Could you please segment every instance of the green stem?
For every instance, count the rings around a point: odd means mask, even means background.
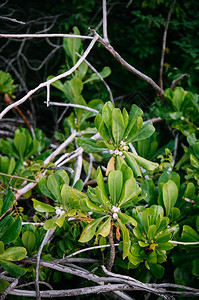
[[[0,172],[0,175],[3,176],[4,176],[17,179],[21,179],[25,181],[29,181],[37,183],[37,181],[35,180],[30,179],[21,177],[19,176],[11,175]]]

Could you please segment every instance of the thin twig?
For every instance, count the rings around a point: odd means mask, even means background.
[[[110,88],[104,79],[101,75],[95,68],[96,67],[94,67],[89,63],[91,62],[88,62],[85,58],[84,61],[90,68],[93,72],[95,72],[100,79],[106,87],[108,92],[110,96],[110,99],[114,106],[115,106],[115,105],[112,93]],[[78,57],[82,57],[81,56],[80,54],[76,52],[76,54]]]
[[[12,22],[20,24],[24,24],[22,25],[27,24],[25,22],[17,20],[18,19],[6,17],[4,16],[0,16],[0,19]]]
[[[74,38],[89,39],[93,39],[93,37],[81,35],[67,34],[56,34],[58,33],[50,34],[39,34],[35,33],[37,34],[0,34],[0,38],[18,38],[16,39],[25,38],[49,38],[60,37],[65,38],[63,37]]]
[[[80,179],[82,168],[83,159],[82,155],[83,151],[83,147],[81,150],[82,150],[80,154],[77,156],[77,160],[75,166],[75,175],[72,187],[74,187],[74,186],[79,179]]]
[[[68,103],[52,102],[50,100],[49,105],[59,106],[66,107],[73,107],[83,109],[87,111],[93,112],[93,113],[97,114],[100,112],[96,110],[86,106],[77,104]],[[48,102],[43,102],[46,103]]]
[[[178,144],[179,138],[179,134],[177,134],[175,138],[175,142],[174,151],[172,159],[172,167],[174,167],[176,160],[177,154]]]
[[[169,240],[170,243],[177,244],[186,245],[184,246],[188,245],[186,246],[191,245],[199,245],[199,242],[183,242],[177,241]]]
[[[90,247],[88,248],[82,249],[71,254],[65,257],[66,259],[77,255],[80,253],[92,250],[104,248],[109,247],[111,246],[108,244],[107,245],[103,245]],[[119,246],[119,244],[114,244],[114,246]]]
[[[114,48],[108,43],[93,29],[91,29],[92,33],[98,38],[98,42],[102,44],[115,58],[118,62],[129,71],[150,84],[155,90],[158,95],[162,96],[164,93],[164,91],[148,76],[144,74],[138,70],[128,63],[120,56],[118,52],[116,52]]]
[[[104,41],[108,43],[107,27],[107,13],[106,4],[106,0],[103,0],[103,35]]]
[[[161,90],[163,90],[163,71],[164,61],[165,53],[166,43],[168,27],[170,22],[171,17],[176,1],[177,0],[174,0],[169,11],[166,24],[164,31],[162,45],[162,52],[160,66],[160,71],[159,82]]]
[[[83,55],[71,69],[47,81],[40,84],[35,88],[30,91],[23,97],[19,100],[5,108],[1,113],[0,115],[0,119],[11,109],[14,107],[16,107],[23,103],[31,96],[37,91],[41,88],[51,84],[56,81],[65,77],[73,73],[79,66],[89,53],[93,47],[98,38],[99,37],[95,36],[87,48]]]
[[[88,174],[83,183],[85,186],[86,182],[88,182],[88,180],[89,180],[93,165],[94,158],[92,154],[90,152],[89,156],[90,160],[89,165]]]
[[[36,296],[37,300],[40,300],[41,299],[40,295],[39,284],[39,270],[40,258],[43,248],[48,242],[52,235],[53,235],[56,228],[55,229],[49,230],[47,231],[45,236],[41,244],[37,254],[37,257],[35,271],[35,284]]]
[[[173,81],[170,87],[173,91],[174,89],[180,81],[184,79],[184,78],[188,78],[191,76],[188,74],[182,74],[182,75],[177,78],[177,79]]]
[[[18,176],[12,175],[7,174],[0,172],[0,176],[3,176],[11,178],[19,179],[23,180],[37,183],[37,181],[35,180],[30,179]]]

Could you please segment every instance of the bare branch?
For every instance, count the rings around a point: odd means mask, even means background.
[[[88,174],[83,183],[85,186],[86,182],[88,182],[88,180],[89,180],[93,165],[94,157],[90,152],[89,155],[90,160],[89,165]]]
[[[85,59],[84,58],[85,63],[89,66],[91,70],[95,72],[100,79],[106,87],[109,93],[111,102],[112,102],[115,107],[114,99],[113,101],[113,96],[110,88],[106,82],[97,70]],[[80,54],[76,52],[76,55],[80,57],[82,56]]]
[[[110,255],[107,267],[108,271],[111,271],[114,264],[115,256],[115,248],[113,236],[113,231],[114,221],[111,221],[111,227],[110,232],[108,236],[109,237],[110,251]]]
[[[82,249],[71,254],[66,257],[66,259],[77,255],[80,253],[92,250],[106,248],[106,247],[110,247],[110,246],[108,243],[107,245],[103,245],[90,247],[88,248]],[[119,244],[114,244],[114,246],[119,246]]]
[[[47,231],[45,236],[41,244],[37,254],[37,257],[35,271],[35,284],[36,296],[37,300],[40,300],[41,299],[40,295],[39,284],[39,270],[40,258],[43,248],[48,242],[52,235],[53,235],[56,228],[55,229],[49,230]]]
[[[104,41],[108,43],[107,27],[107,13],[106,4],[106,0],[103,0],[103,35]]]
[[[189,245],[199,245],[199,242],[183,242],[170,240],[169,242],[175,244],[179,244],[187,246],[186,245],[188,246]]]
[[[126,290],[130,290],[133,289],[129,287],[128,284],[108,284],[110,285],[106,285],[102,286],[103,285],[98,286],[74,289],[66,290],[52,290],[54,291],[49,290],[40,292],[42,298],[64,297],[72,296],[85,295],[94,293],[96,294],[100,293],[118,291]],[[9,294],[19,296],[32,297],[36,297],[36,293],[34,291],[24,290],[20,290],[14,289],[14,290],[9,293]]]
[[[34,89],[28,92],[24,97],[12,104],[7,107],[2,111],[0,115],[0,119],[11,109],[14,107],[18,106],[23,103],[31,96],[37,91],[41,88],[51,84],[56,81],[65,77],[69,75],[75,71],[86,57],[88,55],[95,43],[98,38],[96,35],[92,40],[88,47],[81,58],[78,61],[71,69],[47,81],[42,83]]]
[[[87,111],[93,112],[93,113],[97,114],[100,112],[96,110],[86,106],[77,104],[67,103],[51,102],[50,100],[49,105],[59,106],[66,107],[73,107],[83,109]],[[46,103],[48,102],[43,102]]]
[[[166,43],[168,27],[170,22],[171,17],[176,1],[177,0],[174,0],[169,11],[166,24],[164,31],[162,45],[162,52],[160,66],[160,72],[159,81],[160,87],[163,91],[163,71],[164,61],[165,53]]]
[[[91,29],[92,33],[98,38],[98,42],[102,44],[115,58],[115,59],[123,65],[127,70],[131,72],[137,76],[150,84],[155,90],[158,95],[162,96],[164,93],[164,91],[149,77],[138,70],[128,63],[120,56],[118,52],[116,52],[114,48],[102,38],[99,35],[94,29]]]
[[[27,24],[25,22],[14,19],[16,18],[3,17],[5,16],[0,16],[0,19],[13,22],[16,23],[23,24]]]
[[[182,74],[182,75],[172,82],[172,83],[170,87],[173,91],[174,89],[180,81],[184,79],[184,78],[188,78],[191,76],[188,74]]]
[[[67,34],[59,34],[53,33],[55,34],[0,34],[0,38],[15,38],[19,39],[24,38],[49,38],[60,37],[65,38],[63,37],[74,38],[89,39],[93,39],[93,37],[81,35]]]
[[[80,150],[82,150],[80,154],[78,155],[75,166],[75,175],[72,187],[74,187],[74,186],[76,183],[80,178],[82,169],[82,165],[83,159],[82,157],[83,149]]]

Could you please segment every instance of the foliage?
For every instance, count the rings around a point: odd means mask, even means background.
[[[15,277],[20,277],[27,287],[32,281],[39,280],[51,285],[56,289],[66,283],[67,287],[83,287],[85,283],[75,281],[70,272],[75,266],[68,259],[77,253],[78,257],[74,262],[89,263],[87,259],[92,261],[84,278],[89,279],[89,274],[102,277],[101,264],[108,265],[108,270],[135,278],[135,282],[146,281],[154,284],[154,281],[169,282],[185,285],[193,288],[197,287],[199,275],[198,263],[199,231],[199,109],[198,96],[195,92],[197,77],[194,73],[191,64],[198,70],[197,40],[192,47],[187,44],[186,32],[198,26],[198,21],[192,23],[188,18],[195,14],[188,3],[184,3],[182,9],[177,2],[173,13],[175,17],[171,22],[171,33],[183,32],[180,40],[175,36],[166,49],[166,85],[183,71],[189,69],[191,76],[185,89],[181,87],[167,88],[161,99],[156,97],[147,114],[143,115],[143,110],[134,103],[116,102],[115,106],[104,93],[99,78],[84,61],[68,78],[55,81],[52,85],[53,94],[57,96],[60,102],[76,105],[67,112],[61,128],[58,124],[51,140],[46,138],[44,132],[38,128],[31,130],[21,127],[16,130],[13,138],[0,138],[0,273]],[[155,46],[166,23],[165,8],[170,7],[170,1],[142,1],[129,10],[132,28],[128,25],[125,37],[129,40],[133,29],[135,42],[133,47],[126,49],[126,55],[133,53],[130,64],[139,56],[149,75],[157,73],[156,60],[161,49]],[[83,42],[79,39],[64,38],[62,46],[64,64],[58,64],[58,73],[62,73],[76,64],[79,55],[83,55]],[[0,71],[0,93],[12,96],[16,87],[10,74]],[[179,67],[174,71],[175,61],[168,55],[174,45],[179,47],[185,63],[179,58]],[[103,65],[100,74],[103,78],[110,76],[113,83],[125,80],[121,74],[116,81],[109,67]],[[94,1],[73,2],[86,13],[90,13],[94,7]],[[145,84],[133,82],[130,89],[131,77],[125,78],[126,90],[145,88]],[[159,116],[160,125],[149,119],[144,121],[145,116]],[[60,25],[68,30],[73,23],[72,16],[68,22]],[[151,67],[146,63],[152,56],[156,59]],[[77,26],[73,28],[73,34],[81,34]],[[49,262],[58,269],[54,271],[46,264]],[[9,286],[7,280],[3,278],[3,288]],[[84,270],[82,266],[77,268],[81,275]],[[90,248],[86,254],[80,251]],[[41,266],[36,262],[36,258],[41,261]],[[101,250],[102,261],[98,259]],[[59,271],[65,269],[65,276]],[[43,244],[48,234],[50,238]],[[47,79],[55,78],[51,74]],[[65,7],[64,0],[60,7]],[[109,18],[116,18],[111,13]],[[101,45],[96,51],[101,51]],[[110,32],[115,30],[113,25]],[[116,248],[114,242],[119,244]]]

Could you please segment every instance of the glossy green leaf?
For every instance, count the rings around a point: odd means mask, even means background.
[[[184,225],[183,228],[181,239],[184,242],[199,242],[199,235],[193,228],[188,225]]]
[[[96,235],[100,235],[104,237],[107,237],[110,232],[111,226],[111,218],[112,220],[111,216],[104,222],[103,223],[99,228],[96,234]]]
[[[27,250],[27,251],[31,253],[34,248],[36,244],[36,238],[34,233],[30,231],[25,231],[22,235],[22,241],[24,245],[24,246]]]
[[[142,118],[143,112],[137,105],[133,104],[131,107],[131,109],[129,115],[129,119],[128,124],[125,131],[124,136],[128,138],[132,138],[137,132],[137,130],[141,129],[142,123],[143,123]],[[136,129],[134,132],[134,128],[136,127]],[[134,124],[136,123],[137,125]]]
[[[178,194],[178,189],[174,181],[170,180],[168,182],[163,185],[163,201],[165,208],[167,217],[169,215],[172,208],[175,204],[177,200]]]
[[[120,197],[122,191],[123,181],[123,176],[122,172],[118,170],[114,170],[114,171],[109,172],[108,177],[108,185],[109,193],[111,198],[111,202],[114,206],[115,205],[117,204]]]
[[[39,181],[38,185],[40,190],[43,194],[51,199],[56,200],[52,193],[51,193],[47,187],[47,179],[45,177],[41,177],[41,179]]]
[[[108,77],[111,73],[111,69],[109,67],[105,66],[101,72],[98,73],[100,74],[102,78],[104,78]],[[84,84],[87,83],[92,82],[90,81],[100,80],[99,76],[97,74],[93,73],[85,82],[84,80]]]
[[[26,273],[28,269],[26,269],[15,264],[9,261],[4,260],[0,259],[0,264],[11,276],[18,277],[22,276]]]
[[[156,225],[150,225],[148,229],[147,236],[150,241],[154,239],[156,232]]]
[[[177,221],[179,219],[181,212],[180,214],[180,209],[176,207],[172,207],[170,214],[170,216],[169,217],[172,222]]]
[[[117,219],[117,220],[122,231],[123,243],[123,259],[124,259],[128,256],[131,244],[131,241],[129,236],[129,232],[125,225],[123,225],[121,221],[119,220],[121,219]]]
[[[1,240],[0,242],[0,253],[1,255],[4,251],[4,244]]]
[[[123,116],[120,109],[118,108],[114,108],[112,114],[112,132],[114,140],[116,144],[118,146],[123,138],[123,137],[125,130],[125,125],[124,121]]]
[[[137,184],[135,178],[132,177],[131,179],[127,180],[123,186],[122,192],[119,203],[119,207],[121,207],[125,206],[126,203],[131,200],[133,205],[133,200],[140,194],[141,190]]]
[[[19,216],[17,219],[11,222],[10,223],[8,218],[8,223],[9,225],[6,230],[6,227],[4,227],[4,232],[0,239],[4,244],[12,243],[11,242],[15,241],[18,237],[21,231],[22,224],[21,223],[21,219]],[[3,223],[0,223],[0,227],[1,225]]]
[[[153,170],[157,168],[158,167],[158,163],[155,163],[145,159],[133,153],[129,153],[135,160],[139,166],[141,166],[143,169],[148,170]]]
[[[47,181],[47,187],[53,195],[56,200],[57,201],[61,201],[61,199],[60,190],[56,180],[53,174],[52,174],[48,176]]]
[[[72,61],[74,65],[77,61],[78,57],[76,54],[77,51],[78,53],[81,45],[81,39],[79,38],[66,38],[66,36],[63,40],[63,47],[66,53],[72,60]],[[73,34],[78,35],[80,35],[80,33],[77,27],[73,27]]]
[[[22,260],[27,255],[27,251],[26,250],[24,247],[11,247],[7,249],[1,254],[0,255],[0,260],[15,261]]]
[[[85,243],[91,240],[95,234],[97,227],[100,223],[105,217],[104,216],[100,218],[89,223],[84,229],[80,237],[79,242],[84,243]]]
[[[44,203],[35,199],[32,199],[33,203],[33,207],[36,208],[34,209],[40,212],[50,212],[55,213],[55,208],[50,205]]]
[[[124,213],[120,212],[117,213],[121,221],[124,225],[129,223],[134,226],[137,226],[137,223],[135,219],[128,215]]]
[[[3,205],[1,211],[1,215],[2,215],[8,210],[11,208],[12,208],[13,203],[15,200],[16,199],[14,193],[9,189],[7,194],[3,200]]]
[[[127,138],[128,143],[130,142],[132,143],[138,141],[143,140],[150,137],[155,131],[155,129],[151,122],[147,122],[149,123],[144,124],[141,129],[135,136],[131,138]]]
[[[107,148],[103,148],[97,145],[96,141],[92,140],[88,138],[76,138],[78,145],[83,148],[85,152],[92,153],[101,153],[103,151],[107,151]]]
[[[19,157],[22,161],[23,160],[25,153],[27,145],[27,138],[25,134],[23,133],[18,133],[20,134],[15,134],[14,141],[14,145],[19,155]]]
[[[151,263],[153,264],[149,264],[151,272],[155,278],[159,279],[163,277],[164,273],[164,269],[165,271],[164,267],[160,266],[162,265]]]
[[[44,225],[44,229],[46,230],[50,230],[55,228],[56,226],[56,222],[55,224],[56,220],[54,217],[54,219],[50,219],[45,222]]]
[[[127,164],[132,170],[134,174],[135,177],[142,177],[142,174],[140,168],[137,163],[133,156],[132,157],[132,153],[124,151],[125,159],[125,160]]]

